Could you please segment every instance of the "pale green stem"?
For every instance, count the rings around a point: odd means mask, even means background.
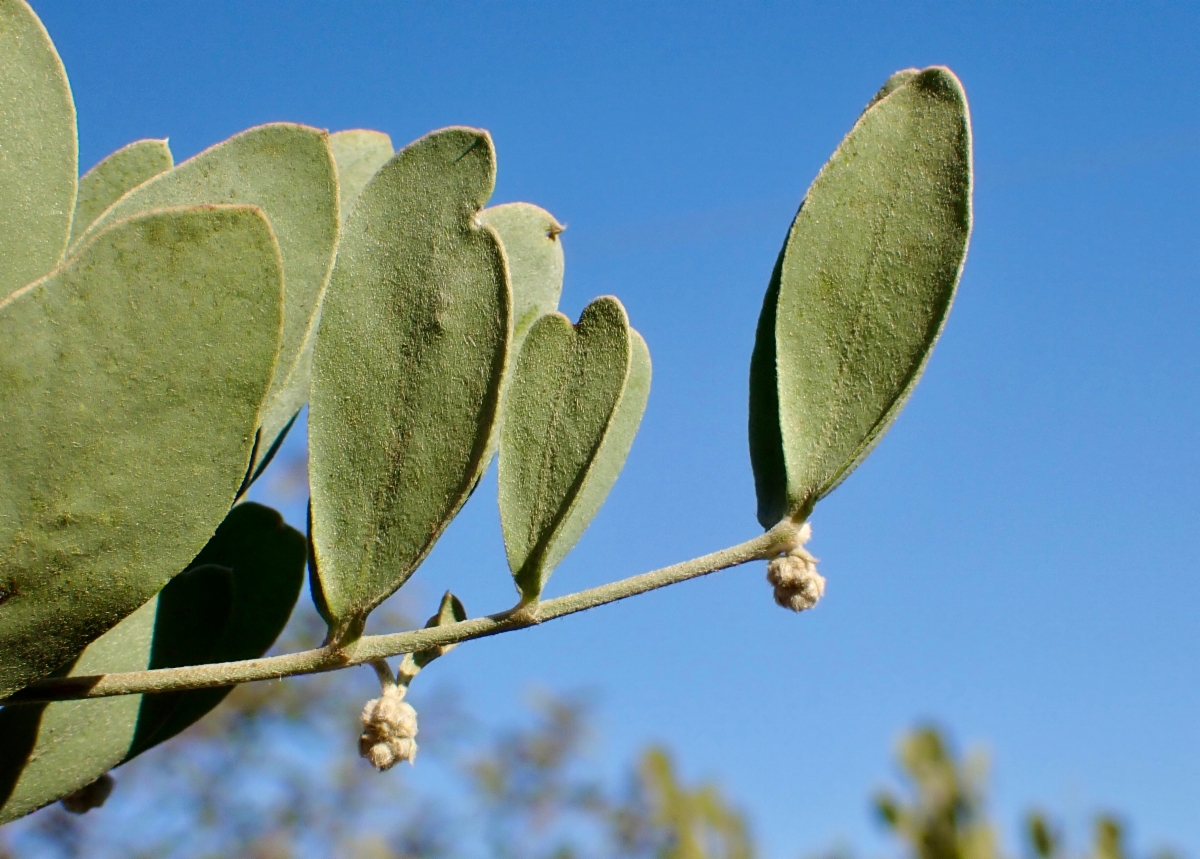
[[[397,670],[397,680],[398,684],[407,688],[411,682],[421,670],[422,666],[418,665],[412,653],[405,654]]]
[[[591,589],[521,607],[516,610],[408,632],[363,637],[349,644],[251,660],[112,674],[45,679],[33,683],[7,699],[0,699],[0,704],[35,703],[145,693],[201,689],[329,671],[366,663],[370,664],[386,658],[517,630],[748,562],[770,558],[793,547],[799,525],[787,519],[764,534],[742,544],[695,559]]]
[[[381,686],[381,690],[385,692],[390,688],[397,686],[397,677],[392,671],[386,660],[381,658],[369,661],[370,666],[375,670]]]

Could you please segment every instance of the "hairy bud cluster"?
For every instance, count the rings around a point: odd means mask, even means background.
[[[404,686],[394,685],[384,689],[381,697],[367,702],[360,717],[364,727],[359,742],[360,754],[380,771],[387,770],[401,761],[414,761],[416,754],[417,715],[414,708],[404,700],[406,690]]]
[[[813,608],[825,592],[825,580],[817,571],[816,565],[817,559],[802,547],[811,537],[811,526],[805,522],[798,535],[798,544],[783,555],[768,562],[767,580],[773,585],[775,602],[782,607],[798,612]]]

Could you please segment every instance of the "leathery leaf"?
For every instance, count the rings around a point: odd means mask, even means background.
[[[778,260],[762,311],[751,369],[750,438],[761,524],[768,528],[786,516],[801,520],[864,459],[898,414],[920,376],[947,317],[964,263],[971,225],[971,131],[966,99],[958,79],[947,69],[936,67],[894,74],[854,126],[809,189]]]
[[[523,601],[537,600],[551,572],[577,541],[602,504],[624,464],[646,404],[650,379],[649,354],[641,337],[629,327],[626,311],[614,297],[601,297],[586,307],[576,327],[560,313],[543,316],[532,328],[517,360],[514,378],[505,401],[499,460],[499,495],[502,525],[509,564]]]
[[[41,276],[58,264],[66,247],[77,190],[78,162],[75,108],[64,67],[42,24],[25,0],[0,0],[0,299]]]
[[[338,172],[341,221],[344,223],[363,188],[374,175],[394,154],[393,146],[389,136],[381,132],[362,129],[351,129],[330,134],[330,146]]]
[[[129,144],[106,157],[80,178],[71,231],[71,243],[79,238],[101,214],[126,193],[147,180],[173,167],[173,157],[166,140],[146,139]]]
[[[102,214],[81,240],[118,219],[155,208],[207,204],[250,204],[260,207],[273,228],[282,255],[285,291],[283,333],[278,361],[262,423],[253,476],[257,476],[307,398],[311,361],[311,350],[338,237],[339,214],[337,174],[326,131],[284,122],[254,127],[212,147],[132,190]]]
[[[93,700],[64,701],[51,704],[9,706],[0,711],[0,734],[6,739],[0,746],[0,823],[18,818],[94,782],[129,756],[132,749],[159,728],[175,702],[170,696],[135,695]],[[176,576],[159,594],[91,644],[60,676],[81,676],[172,667],[209,661],[229,618],[234,593],[230,570],[207,565]]]
[[[260,409],[274,371],[281,326],[282,278],[278,248],[266,219],[254,206],[226,206],[156,211],[121,222],[98,234],[56,271],[0,302],[0,473],[0,695],[6,695],[57,668],[155,594],[198,553],[226,515],[249,464]]]
[[[454,127],[425,136],[397,153],[367,184],[346,223],[328,293],[315,352],[309,416],[312,560],[315,598],[336,640],[357,636],[368,612],[408,579],[465,500],[480,471],[496,414],[511,328],[511,299],[503,250],[492,227],[478,223],[477,215],[493,189],[495,171],[492,143],[485,131]]]

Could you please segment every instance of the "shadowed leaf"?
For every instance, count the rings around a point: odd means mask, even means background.
[[[164,721],[176,703],[170,696],[129,695],[97,700],[64,701],[46,705],[9,706],[0,711],[0,735],[6,738],[0,751],[0,823],[20,817],[95,781],[124,760],[132,747]],[[180,666],[208,661],[229,618],[234,588],[229,570],[207,565],[176,576],[158,595],[87,647],[64,675],[82,676]]]
[[[305,537],[286,524],[281,515],[271,508],[247,501],[234,507],[209,542],[192,563],[192,568],[218,567],[230,571],[232,587],[232,611],[221,635],[203,662],[227,662],[258,658],[266,653],[287,623],[303,583],[306,549]],[[176,735],[214,709],[232,690],[232,686],[152,696],[162,700],[163,717],[152,722],[154,730],[141,732],[127,758],[132,757]],[[198,664],[198,660],[174,664]]]

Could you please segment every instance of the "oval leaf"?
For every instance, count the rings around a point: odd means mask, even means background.
[[[330,146],[338,173],[341,220],[343,224],[365,185],[394,154],[392,142],[387,134],[370,130],[354,129],[337,132],[330,135]]]
[[[71,231],[71,243],[82,235],[100,215],[121,197],[135,187],[172,167],[174,161],[166,140],[148,139],[134,142],[109,155],[90,170],[80,180]]]
[[[60,59],[41,22],[24,0],[0,0],[0,299],[45,274],[58,263],[66,247],[77,190],[78,165],[76,116],[68,80]]]
[[[279,340],[282,294],[279,251],[265,217],[254,207],[208,207],[155,212],[118,223],[93,239],[56,271],[0,303],[0,518],[0,696],[54,670],[149,599],[202,548],[226,514],[249,463],[262,401],[273,373]]]
[[[309,423],[314,597],[338,640],[356,637],[368,612],[408,579],[465,500],[480,471],[496,414],[511,325],[510,294],[503,252],[495,232],[476,220],[494,185],[494,158],[490,137],[479,129],[453,128],[431,134],[400,151],[366,186],[347,222],[326,301],[315,355]]]
[[[959,81],[945,68],[929,68],[917,74],[897,72],[854,126],[809,189],[779,258],[761,315],[751,371],[750,438],[762,526],[770,527],[787,515],[800,520],[866,456],[899,412],[917,382],[949,312],[964,261],[971,225],[971,132],[966,100]]]
[[[169,696],[130,695],[96,700],[67,701],[47,704],[9,706],[0,711],[0,784],[0,823],[11,821],[92,783],[124,760],[143,735],[153,732],[177,702]],[[87,647],[66,671],[56,672],[60,676],[82,676],[180,666],[208,662],[230,615],[234,587],[228,569],[207,566],[176,576],[158,595]]]
[[[160,207],[234,203],[260,206],[274,230],[283,260],[285,293],[283,334],[277,367],[264,415],[253,475],[257,476],[307,398],[313,340],[337,242],[339,222],[337,175],[327,132],[301,125],[277,123],[251,128],[199,154],[131,191],[105,212],[85,235],[90,235],[118,219]]]
[[[500,450],[499,494],[502,525],[509,564],[524,601],[536,600],[555,566],[575,544],[606,497],[622,467],[641,418],[649,388],[649,356],[643,341],[629,326],[625,310],[615,298],[605,296],[589,304],[575,327],[560,313],[545,316],[533,325],[518,359],[516,372],[505,402]]]

